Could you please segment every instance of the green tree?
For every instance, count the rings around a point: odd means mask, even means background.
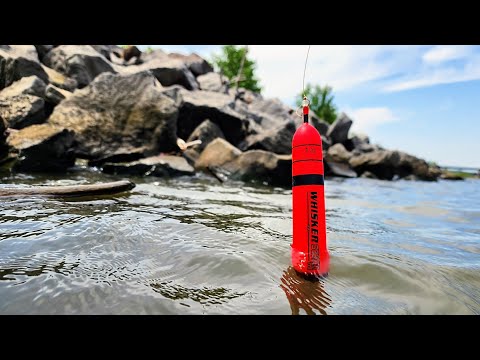
[[[222,73],[225,76],[231,81],[231,87],[236,86],[236,81],[242,62],[243,58],[246,53],[247,49],[246,47],[237,47],[233,45],[227,45],[222,48],[222,54],[218,56],[213,54],[213,63]],[[252,60],[245,56],[242,72],[240,75],[240,80],[237,86],[259,93],[261,89],[259,82],[255,75],[256,63]]]
[[[332,88],[329,86],[323,86],[315,85],[314,88],[311,84],[307,84],[305,90],[305,94],[310,102],[310,109],[320,118],[331,124],[334,122],[337,116],[337,110],[333,102],[334,97],[332,93]],[[297,106],[301,106],[304,93],[297,95],[296,102]]]

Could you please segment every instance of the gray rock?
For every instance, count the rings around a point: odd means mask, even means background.
[[[328,129],[327,136],[332,140],[332,144],[341,143],[345,142],[348,138],[348,134],[351,126],[352,125],[352,121],[345,113],[341,113],[339,117],[335,121]]]
[[[8,153],[8,147],[6,143],[6,136],[5,131],[6,129],[5,124],[1,116],[0,117],[0,162]]]
[[[427,163],[423,160],[406,153],[398,151],[380,150],[352,157],[349,162],[350,166],[360,175],[367,171],[371,172],[380,179],[392,180],[396,176],[403,178],[409,175],[414,175],[419,179],[429,181],[437,180],[438,174],[432,172]]]
[[[145,155],[148,151],[147,147],[142,146],[137,148],[119,148],[113,153],[104,157],[99,158],[92,160],[88,161],[88,166],[101,166],[106,163],[120,163],[133,162],[145,157]]]
[[[112,54],[112,53],[121,54],[123,49],[120,47],[116,45],[91,45],[94,50],[95,50],[107,59],[108,60],[112,62],[113,58],[118,58],[117,56],[113,55]]]
[[[329,147],[326,155],[325,160],[340,163],[348,163],[351,157],[352,157],[352,153],[346,150],[344,146],[342,144],[338,143],[330,147]]]
[[[34,45],[35,49],[36,48],[38,55],[40,61],[42,61],[44,57],[48,52],[54,48],[54,45]]]
[[[322,149],[325,151],[327,151],[331,145],[331,141],[326,137],[327,136],[321,135],[322,143]]]
[[[245,141],[240,144],[239,147],[242,151],[249,150],[263,150],[273,152],[279,154],[291,154],[291,147],[292,139],[296,129],[295,123],[291,120],[286,120],[279,126],[262,132],[258,134],[248,136]]]
[[[38,77],[34,75],[28,77],[24,77],[18,80],[13,83],[8,87],[0,91],[0,98],[12,97],[24,94],[27,95],[33,95],[39,97],[45,97],[45,92],[46,86],[45,82]]]
[[[19,95],[15,96],[7,97],[0,96],[0,117],[2,117],[6,123],[8,127],[15,129],[20,129],[35,124],[39,124],[45,122],[46,118],[45,109],[45,103],[43,99],[36,96],[28,95]]]
[[[360,144],[359,144],[353,149],[352,154],[356,156],[360,155],[364,153],[367,153],[375,151],[382,150],[377,146],[372,144],[362,143]]]
[[[200,155],[200,156],[195,163],[195,169],[200,170],[206,169],[208,167],[214,168],[216,167],[220,167],[225,164],[234,160],[243,153],[227,141],[221,138],[217,138],[208,144],[207,146]]]
[[[200,140],[203,142],[186,150],[188,151],[195,151],[200,154],[206,147],[212,141],[217,138],[225,138],[223,133],[218,125],[207,119],[200,124],[192,133],[186,141],[189,142],[196,140]]]
[[[362,178],[377,179],[379,178],[369,171],[365,171],[360,177]]]
[[[51,84],[50,84],[46,87],[45,94],[45,99],[47,100],[51,103],[55,105],[57,105],[63,100],[69,97],[73,94],[72,93],[66,90],[57,87]]]
[[[281,102],[278,98],[268,99],[259,98],[248,106],[248,111],[251,113],[256,114],[262,119],[258,122],[263,122],[263,126],[268,128],[274,125],[267,120],[271,119],[294,120],[293,110]],[[269,115],[269,118],[263,119],[264,115]],[[275,124],[279,124],[276,120]],[[303,123],[303,120],[300,121]]]
[[[354,147],[355,148],[356,148],[364,144],[370,144],[370,140],[368,136],[364,134],[357,134],[350,138],[350,139]]]
[[[107,59],[89,45],[60,45],[49,52],[44,58],[45,65],[77,81],[79,89],[86,86],[91,82],[100,74],[106,72],[114,73],[115,71]]]
[[[48,67],[44,65],[42,65],[43,70],[45,71],[48,77],[48,82],[58,87],[68,91],[73,92],[78,86],[78,85],[77,81],[71,78],[67,77],[55,70]]]
[[[45,82],[48,82],[48,77],[40,64],[36,50],[33,45],[0,45],[0,90],[11,85],[14,82],[21,79],[22,77],[26,77],[34,75],[37,76]]]
[[[441,180],[442,179],[447,180],[452,180],[459,181],[464,180],[464,178],[460,176],[450,172],[445,172],[440,175]]]
[[[292,183],[292,162],[291,155],[278,155],[271,152],[260,150],[252,150],[243,153],[234,160],[223,165],[223,168],[230,173],[229,178],[234,180],[251,181],[256,181],[265,182],[273,186],[291,187]]]
[[[246,118],[232,108],[232,99],[228,96],[217,92],[199,91],[187,91],[182,89],[180,93],[182,100],[180,107],[178,121],[178,136],[183,139],[188,138],[195,128],[206,119],[209,119],[220,127],[226,139],[235,146],[246,137]]]
[[[356,178],[358,174],[354,171],[352,169],[348,164],[349,163],[344,163],[327,160],[325,160],[324,163],[324,168],[325,174],[348,178]]]
[[[316,128],[322,136],[322,138],[327,136],[328,131],[330,126],[327,122],[319,118],[314,114],[310,114],[310,116],[309,120],[310,124]],[[303,121],[303,120],[299,118],[299,121],[300,125]]]
[[[204,59],[198,55],[194,53],[187,55],[180,54],[176,53],[171,53],[167,55],[169,58],[181,60],[195,76],[198,76],[213,72],[213,67]]]
[[[113,155],[120,149],[126,151],[144,146],[148,149],[145,155],[149,155],[176,150],[178,109],[172,99],[162,93],[162,87],[149,71],[130,75],[125,75],[106,73],[100,75],[88,86],[81,90],[77,90],[68,98],[62,101],[55,109],[49,119],[49,123],[69,129],[74,131],[77,144],[76,152],[79,157],[93,160]]]
[[[132,74],[147,71],[151,71],[153,74],[163,86],[170,86],[176,84],[180,85],[189,90],[197,90],[199,87],[194,75],[192,73],[182,61],[178,59],[173,59],[159,53],[159,56],[146,58],[143,63],[138,65],[132,65],[125,67],[116,67],[117,70],[123,74]]]
[[[17,155],[17,159],[12,169],[21,172],[40,172],[63,171],[75,164],[75,157],[72,149],[74,142],[74,136],[72,131],[52,126],[48,124],[42,124],[40,125],[33,125],[12,133],[7,139],[9,145]]]
[[[227,78],[222,76],[218,73],[212,72],[202,75],[198,76],[197,79],[200,89],[208,91],[212,91],[217,92],[224,93],[228,90],[229,82]]]
[[[111,174],[120,174],[139,175],[143,176],[148,175],[162,177],[172,177],[186,175],[193,175],[194,171],[193,167],[189,165],[185,159],[181,156],[159,155],[142,159],[138,161],[127,163],[107,163],[103,165],[102,171]]]

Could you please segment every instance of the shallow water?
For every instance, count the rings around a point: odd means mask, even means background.
[[[480,180],[460,182],[440,181],[436,183],[400,181],[390,182],[367,179],[331,179],[326,181],[327,235],[331,259],[330,275],[325,279],[313,282],[298,276],[290,267],[291,219],[291,190],[235,182],[222,184],[203,175],[195,178],[162,179],[154,178],[131,178],[138,185],[133,191],[119,196],[73,199],[0,199],[0,314],[480,314]],[[67,176],[49,177],[22,175],[0,178],[1,187],[85,183],[121,179],[90,171],[77,170]]]

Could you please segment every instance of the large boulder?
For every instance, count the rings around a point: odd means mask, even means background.
[[[194,171],[193,167],[187,163],[186,159],[180,156],[162,155],[142,159],[137,161],[125,163],[104,163],[102,170],[103,172],[111,174],[123,174],[143,176],[147,175],[163,177],[172,177],[186,175],[193,175]]]
[[[341,177],[351,178],[355,178],[357,177],[357,173],[350,167],[348,163],[338,162],[337,162],[330,160],[324,160],[324,169],[325,175],[331,175]]]
[[[74,135],[72,131],[47,124],[28,126],[21,130],[12,132],[7,139],[7,141],[13,152],[17,154],[17,159],[13,166],[13,171],[28,172],[39,172],[62,171],[74,165],[75,161],[74,153],[72,148],[74,143]]]
[[[188,138],[195,128],[207,118],[219,126],[228,141],[234,145],[236,145],[245,138],[246,132],[246,122],[245,117],[233,109],[233,99],[227,95],[216,92],[200,91],[188,91],[181,89],[178,94],[181,95],[181,102],[178,121],[178,136],[183,139]]]
[[[353,122],[345,113],[341,113],[340,115],[328,129],[327,136],[332,140],[332,144],[341,143],[345,142],[348,138],[348,134],[351,126]]]
[[[227,92],[229,86],[229,82],[227,78],[222,76],[218,73],[214,72],[210,72],[203,75],[196,77],[199,84],[200,89],[202,90],[218,92],[225,93]]]
[[[191,150],[195,151],[200,154],[204,150],[208,144],[217,138],[225,139],[224,135],[219,126],[208,119],[204,120],[191,134],[187,140],[189,142],[197,140],[201,140],[203,142],[199,145],[195,145],[187,150],[187,151]]]
[[[223,139],[217,138],[208,145],[200,155],[195,164],[195,169],[202,170],[208,169],[216,174],[221,174],[233,180],[249,181],[253,180],[262,182],[266,182],[271,185],[285,186],[286,187],[291,186],[291,178],[292,164],[291,155],[278,155],[271,152],[260,150],[254,150],[243,152],[238,149]]]
[[[392,180],[396,176],[403,178],[409,175],[414,175],[421,180],[437,180],[438,174],[432,172],[427,163],[423,160],[406,153],[398,151],[381,150],[371,152],[362,154],[358,156],[353,156],[349,161],[350,166],[360,175],[366,171],[368,171],[372,173],[380,179]]]
[[[79,157],[90,159],[103,158],[120,152],[127,153],[131,150],[144,146],[148,149],[145,155],[171,151],[177,149],[176,140],[178,110],[173,99],[162,93],[162,87],[150,72],[142,72],[129,75],[125,75],[106,73],[100,75],[88,86],[75,92],[56,107],[49,119],[49,123],[69,129],[74,131],[77,142],[76,152]]]
[[[187,55],[180,54],[176,53],[171,53],[167,55],[169,58],[181,60],[195,76],[203,75],[213,71],[213,67],[204,59],[198,55],[194,53]]]
[[[182,60],[170,58],[163,53],[156,53],[156,57],[149,57],[142,62],[141,64],[122,67],[117,66],[116,69],[123,74],[130,74],[147,71],[151,71],[153,74],[163,86],[169,86],[177,84],[180,85],[189,90],[197,90],[199,87],[194,75],[192,73],[187,67]]]
[[[40,64],[36,50],[33,45],[0,45],[0,90],[10,85],[14,82],[21,79],[22,77],[26,77],[34,75],[46,82],[48,82],[48,77]]]
[[[352,153],[346,150],[343,144],[338,143],[328,148],[325,158],[325,160],[340,163],[348,163],[351,157],[352,157]]]
[[[200,156],[195,163],[195,168],[200,170],[205,169],[208,167],[212,168],[219,167],[225,164],[234,160],[243,153],[227,141],[221,138],[218,138],[211,142],[210,142],[200,155]]]
[[[45,82],[38,77],[34,75],[28,77],[24,77],[18,80],[13,83],[8,87],[0,91],[0,97],[11,97],[20,95],[24,94],[29,95],[33,95],[39,97],[44,97],[45,93],[46,86]]]
[[[8,127],[15,129],[20,129],[35,124],[39,124],[45,122],[46,118],[45,107],[45,100],[36,96],[23,94],[9,97],[5,97],[0,94],[0,117],[2,117],[6,123]]]
[[[229,178],[234,180],[267,182],[270,185],[288,187],[292,185],[292,160],[291,155],[278,155],[271,152],[260,150],[252,150],[243,153],[234,160],[224,165],[223,168],[230,173]]]
[[[115,72],[109,61],[102,55],[89,45],[60,45],[47,53],[43,60],[47,66],[77,81],[79,89],[86,86],[100,74],[106,72]]]
[[[48,77],[48,82],[56,86],[71,92],[75,90],[78,86],[78,85],[77,81],[62,74],[55,70],[48,67],[44,65],[42,65],[43,70],[45,71]]]
[[[291,154],[291,145],[293,136],[296,130],[296,126],[293,120],[285,120],[281,125],[247,137],[245,141],[240,144],[239,147],[242,151],[249,150],[263,150],[273,152],[279,154]]]
[[[320,134],[321,134],[322,138],[327,138],[327,134],[330,127],[330,125],[325,121],[319,118],[315,115],[314,114],[310,114],[310,118],[309,120],[311,125],[315,127]],[[297,124],[299,124],[303,123],[303,120],[297,120]]]

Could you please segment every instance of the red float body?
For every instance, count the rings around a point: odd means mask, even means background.
[[[305,123],[298,128],[293,137],[292,144],[292,184],[293,220],[292,266],[299,272],[309,275],[316,275],[323,276],[328,274],[329,268],[329,254],[327,249],[324,183],[324,172],[321,136],[315,128],[308,123],[308,107],[303,108]]]

